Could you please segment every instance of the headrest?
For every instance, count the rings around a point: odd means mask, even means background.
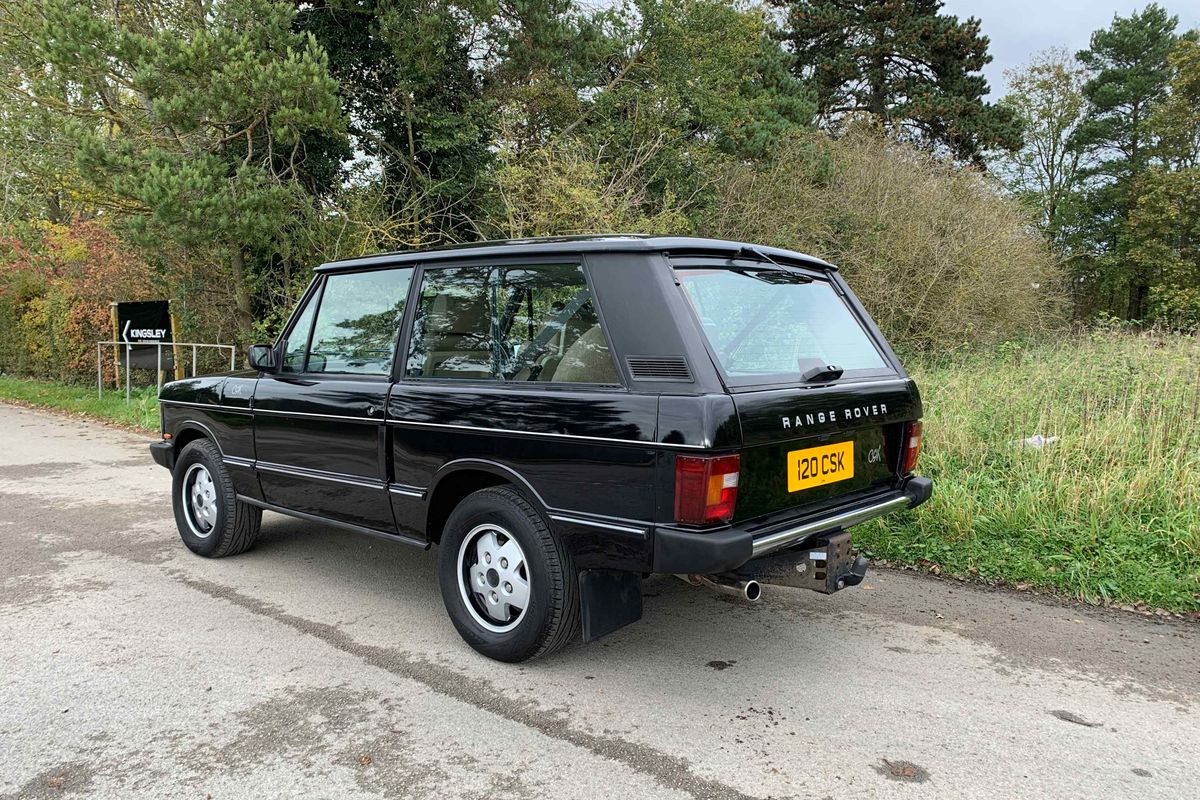
[[[443,293],[436,296],[425,324],[426,331],[433,333],[448,334],[463,334],[487,331],[487,307],[485,295],[481,294],[475,296]]]

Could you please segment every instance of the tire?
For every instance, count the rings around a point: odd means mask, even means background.
[[[214,443],[207,439],[197,439],[184,447],[177,460],[173,472],[172,504],[177,527],[184,544],[193,552],[206,557],[215,558],[242,553],[253,545],[260,529],[262,510],[237,500],[233,482]],[[196,500],[197,489],[203,498]],[[203,508],[202,512],[194,500]]]
[[[520,494],[509,487],[493,487],[470,494],[452,512],[443,531],[439,557],[439,577],[443,600],[453,624],[466,643],[485,656],[504,662],[520,662],[554,653],[578,637],[581,628],[578,574],[568,552],[538,511]],[[523,594],[524,606],[517,610]]]

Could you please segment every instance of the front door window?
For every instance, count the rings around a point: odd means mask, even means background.
[[[412,273],[411,268],[330,275],[326,280],[309,348],[306,371],[310,373],[368,375],[386,376],[390,374]]]

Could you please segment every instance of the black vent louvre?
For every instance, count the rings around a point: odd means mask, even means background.
[[[632,376],[635,380],[692,382],[693,378],[686,358],[682,356],[636,356],[632,355],[625,358]]]

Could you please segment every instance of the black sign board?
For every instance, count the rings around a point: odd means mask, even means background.
[[[124,346],[120,347],[122,366],[140,369],[173,369],[173,349],[168,346],[161,347],[161,364],[159,360],[159,348],[153,345],[160,343],[167,345],[172,342],[172,334],[169,301],[115,302],[118,338]],[[134,346],[127,349],[130,357],[126,357],[126,342]]]

